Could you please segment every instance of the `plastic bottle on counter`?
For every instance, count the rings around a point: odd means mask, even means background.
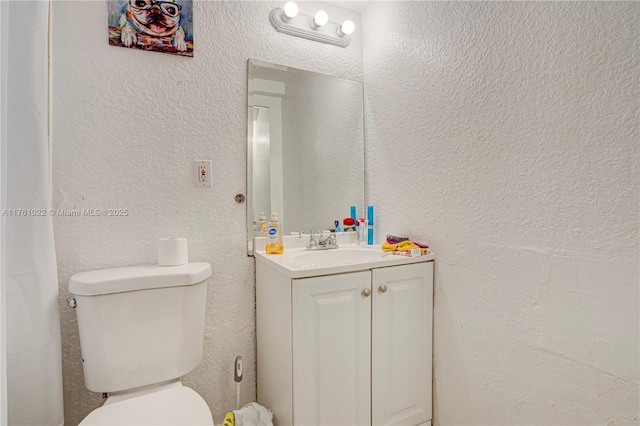
[[[374,244],[374,207],[372,206],[368,206],[367,211],[368,229],[367,244],[370,245]]]
[[[355,231],[355,220],[349,217],[344,219],[343,220],[343,232]]]
[[[259,220],[259,224],[258,231],[259,235],[257,236],[267,237],[267,234],[268,228],[266,220],[267,220],[264,212],[260,212]]]
[[[268,227],[268,231],[266,247],[265,249],[267,254],[282,254],[284,250],[283,242],[282,237],[282,230],[281,225],[278,220],[278,213],[274,212],[272,214],[270,226]]]
[[[252,223],[252,233],[253,237],[257,237],[261,236],[259,231],[258,222],[254,219]]]

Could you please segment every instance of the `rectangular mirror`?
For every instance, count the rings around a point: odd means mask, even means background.
[[[258,223],[262,211],[269,221],[272,212],[278,212],[285,236],[294,233],[334,229],[334,221],[350,217],[350,206],[357,206],[358,217],[364,217],[364,143],[363,120],[363,83],[255,60],[248,60],[248,116],[247,211],[248,253],[253,255],[253,238],[256,234],[253,221]]]

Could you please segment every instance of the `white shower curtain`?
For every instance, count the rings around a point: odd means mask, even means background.
[[[8,1],[1,2],[2,90],[2,175],[3,243],[2,287],[5,298],[3,327],[6,331],[6,392],[2,392],[7,399],[6,421],[11,425],[58,425],[64,422],[63,414],[60,325],[58,307],[58,288],[52,219],[48,211],[51,207],[50,150],[48,135],[48,69],[49,1]]]

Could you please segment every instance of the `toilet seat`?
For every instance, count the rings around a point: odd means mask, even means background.
[[[210,409],[205,401],[198,393],[176,381],[153,388],[121,395],[110,396],[103,406],[91,412],[79,425],[85,426],[96,425],[206,425],[210,426],[214,425]]]

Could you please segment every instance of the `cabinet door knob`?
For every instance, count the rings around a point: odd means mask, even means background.
[[[379,292],[383,294],[387,292],[388,289],[386,285],[384,284],[379,287]]]
[[[371,294],[371,290],[368,288],[366,288],[362,293],[362,294],[365,298],[370,296]]]

